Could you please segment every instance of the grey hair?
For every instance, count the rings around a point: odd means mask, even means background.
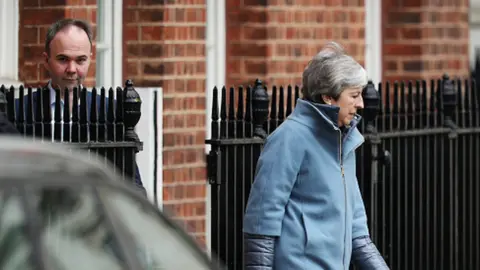
[[[70,26],[75,26],[83,30],[87,35],[90,42],[91,48],[92,50],[92,40],[93,38],[92,29],[89,23],[83,20],[78,19],[74,19],[67,18],[54,22],[48,29],[46,34],[45,45],[45,51],[49,56],[50,54],[50,44],[53,39],[57,33]]]
[[[305,69],[303,73],[303,82],[302,91],[303,99],[318,103],[324,103],[322,96],[328,96],[336,100],[346,88],[364,88],[367,84],[367,77],[365,69],[356,61],[350,56],[346,54],[343,48],[338,44],[334,42],[328,42],[318,54],[314,56]]]

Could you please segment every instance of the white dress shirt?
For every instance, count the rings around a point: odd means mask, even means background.
[[[54,141],[55,121],[55,114],[56,94],[56,90],[52,87],[51,82],[50,80],[47,85],[48,88],[50,93],[50,98],[51,118],[51,131],[52,141]],[[61,131],[61,140],[62,142],[64,138],[63,129],[64,120],[63,122],[64,104],[64,100],[60,99],[61,116],[61,120],[60,123],[62,124]],[[72,127],[72,113],[70,113],[70,119],[69,123],[70,123],[69,127],[70,131],[70,139],[71,141]],[[80,98],[77,103],[80,104]],[[87,132],[88,137],[89,136],[89,132]],[[74,104],[70,104],[71,107]]]

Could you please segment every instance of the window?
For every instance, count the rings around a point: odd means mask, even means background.
[[[469,19],[469,54],[470,64],[471,68],[475,69],[475,63],[477,55],[480,49],[480,0],[470,0]]]
[[[368,79],[372,81],[376,86],[382,79],[382,42],[381,38],[382,24],[382,2],[374,0],[366,0],[365,3],[365,50],[365,68],[367,72]]]
[[[17,86],[17,85],[21,84],[18,80],[18,43],[19,35],[18,37],[19,27],[19,0],[0,0],[0,15],[2,19],[2,23],[0,25],[0,40],[5,41],[0,43],[0,84],[11,85]]]
[[[123,86],[122,77],[122,69],[123,65],[122,56],[122,35],[123,21],[122,17],[123,5],[123,0],[97,0],[96,43],[96,83],[97,87],[112,87]]]

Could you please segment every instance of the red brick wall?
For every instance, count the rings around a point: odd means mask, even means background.
[[[205,120],[205,67],[205,39],[206,7],[205,0],[178,0],[170,5],[170,1],[142,0],[124,0],[124,79],[131,78],[136,86],[163,87],[163,129],[163,161],[164,209],[171,211],[177,218],[185,222],[190,232],[203,243],[205,238],[206,190],[206,165],[204,160]]]
[[[19,47],[19,79],[24,85],[36,87],[44,85],[48,81],[48,76],[43,65],[43,59],[42,54],[44,50],[44,43],[47,29],[49,25],[59,19],[66,17],[84,19],[92,23],[93,28],[95,29],[96,13],[96,0],[20,0]],[[95,82],[95,53],[94,53],[88,76],[85,85],[92,86]]]
[[[469,0],[463,0],[451,1],[447,0],[431,1],[422,1],[412,0],[406,1],[384,0],[383,5],[383,71],[383,80],[420,79],[440,78],[444,73],[454,76],[467,76],[469,72],[469,16]]]
[[[364,0],[310,0],[296,1],[274,0],[269,1],[261,0],[227,0],[227,79],[227,84],[252,84],[257,77],[269,84],[301,84],[301,75],[307,63],[320,49],[328,41],[333,40],[339,42],[358,61],[363,65],[364,59],[365,43],[364,39],[365,29],[365,17]]]

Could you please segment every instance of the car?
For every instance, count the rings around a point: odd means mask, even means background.
[[[99,163],[87,153],[64,145],[5,135],[0,137],[0,269],[9,270],[47,269],[52,270],[107,270],[127,269],[136,270],[164,269],[181,270],[220,269],[220,265],[212,260],[180,226],[157,208],[131,184],[127,183],[106,166]]]

